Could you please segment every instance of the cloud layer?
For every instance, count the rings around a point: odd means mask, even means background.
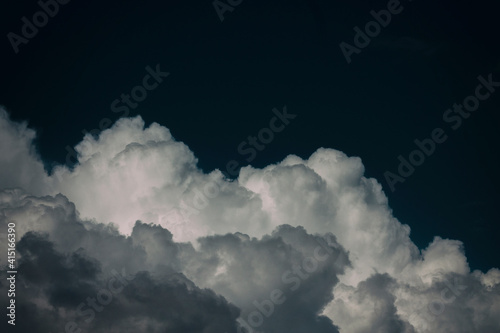
[[[185,144],[174,139],[167,128],[155,123],[146,128],[140,117],[121,119],[97,138],[87,135],[76,147],[78,162],[73,169],[60,165],[48,176],[33,144],[36,133],[23,124],[11,121],[5,111],[0,111],[0,224],[4,231],[8,222],[16,222],[21,276],[25,284],[18,298],[26,331],[40,326],[45,331],[64,331],[65,324],[94,332],[160,331],[189,332],[236,332],[238,327],[257,332],[492,332],[500,330],[500,271],[494,267],[486,273],[470,271],[461,241],[437,238],[426,248],[419,250],[410,239],[410,228],[394,217],[381,186],[375,179],[365,177],[362,160],[332,149],[319,148],[306,161],[292,154],[279,163],[260,169],[244,167],[236,180],[227,179],[219,169],[205,175],[197,166],[197,159]],[[86,298],[112,295],[112,299],[92,320]],[[108,285],[113,272],[126,271],[122,290],[114,294]]]

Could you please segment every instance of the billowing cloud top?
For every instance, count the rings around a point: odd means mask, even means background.
[[[11,121],[5,111],[0,110],[0,226],[5,231],[9,222],[15,222],[17,227],[19,265],[18,332],[39,331],[146,332],[355,332],[500,332],[500,270],[493,268],[486,273],[470,271],[461,242],[438,237],[425,249],[419,250],[410,239],[410,229],[394,217],[379,183],[374,179],[364,177],[364,168],[360,158],[347,156],[339,150],[319,148],[306,161],[292,154],[280,162],[261,169],[244,167],[236,180],[227,179],[219,169],[205,175],[197,166],[197,159],[185,144],[174,139],[167,128],[155,123],[146,128],[141,117],[120,119],[96,138],[88,135],[75,147],[79,159],[74,167],[57,166],[49,176],[32,143],[37,134],[25,124]],[[6,293],[7,286],[2,278],[1,293]],[[5,268],[6,258],[0,257],[0,264]]]

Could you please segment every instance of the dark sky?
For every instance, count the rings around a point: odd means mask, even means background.
[[[12,32],[20,35],[24,16],[31,20],[40,8],[36,1],[4,2],[1,6],[0,28],[3,34],[1,72],[0,103],[8,109],[15,120],[28,120],[31,127],[37,129],[39,152],[46,164],[66,163],[66,146],[75,146],[83,137],[82,131],[96,129],[103,118],[115,121],[121,115],[111,111],[111,102],[142,82],[147,66],[171,73],[129,115],[141,115],[147,123],[158,122],[171,130],[175,138],[186,143],[199,159],[199,166],[206,171],[216,168],[224,170],[227,162],[234,159],[244,165],[248,164],[237,150],[239,143],[268,125],[275,107],[281,110],[286,104],[288,112],[298,116],[250,164],[260,167],[279,161],[291,153],[306,158],[320,147],[333,148],[363,159],[367,176],[377,178],[384,188],[395,216],[412,228],[412,240],[422,249],[436,236],[462,240],[472,269],[486,269],[498,265],[498,192],[499,92],[494,93],[455,131],[442,119],[445,111],[474,92],[480,75],[500,82],[500,51],[498,41],[498,11],[493,1],[401,1],[402,11],[393,15],[390,23],[347,63],[339,45],[342,41],[353,45],[354,26],[362,27],[373,19],[369,11],[387,9],[387,1],[343,1],[305,0],[243,1],[220,20],[211,1],[182,2],[130,1],[73,1],[59,7],[59,12],[15,53],[7,35]],[[416,148],[413,140],[429,138],[433,128],[443,128],[449,138],[403,183],[398,183],[393,193],[383,176],[386,171],[397,172],[399,154],[406,157]]]

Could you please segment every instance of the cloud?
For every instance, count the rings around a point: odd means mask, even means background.
[[[106,326],[119,330],[160,330],[169,327],[182,331],[209,332],[216,330],[235,331],[238,324],[254,331],[327,332],[488,332],[500,330],[500,271],[494,267],[486,273],[470,270],[461,241],[436,237],[427,248],[419,250],[410,239],[410,228],[396,219],[377,179],[365,178],[362,160],[332,149],[320,148],[306,160],[292,154],[280,162],[260,169],[251,167],[242,168],[236,180],[227,179],[219,169],[205,174],[197,166],[197,159],[185,144],[173,138],[167,128],[155,123],[147,127],[140,117],[121,119],[96,138],[87,135],[76,147],[78,162],[72,169],[59,165],[47,176],[32,144],[36,134],[25,125],[11,121],[5,112],[0,117],[3,151],[12,148],[11,157],[0,159],[0,167],[4,175],[0,179],[0,225],[16,220],[26,274],[32,272],[34,288],[23,302],[34,309],[33,314],[43,313],[59,324],[74,313],[72,288],[95,296],[113,270],[123,269],[134,278],[93,323],[95,332]],[[39,263],[42,254],[58,265],[57,270]],[[68,289],[68,300],[58,294],[58,287]],[[174,310],[183,312],[171,318],[166,312]],[[191,326],[194,318],[202,318],[200,326]],[[40,255],[33,255],[31,249],[40,248]],[[50,285],[48,277],[60,283]],[[163,305],[162,299],[172,300]]]
[[[0,106],[0,182],[1,188],[9,188],[16,187],[29,188],[32,194],[44,194],[48,189],[48,178],[34,146],[33,142],[36,136],[36,132],[28,128],[26,122],[19,123],[11,121],[9,116],[6,110]]]
[[[343,330],[350,332],[360,332],[387,333],[391,332],[398,333],[415,333],[415,328],[399,315],[395,303],[396,298],[394,293],[397,282],[387,274],[376,274],[363,281],[355,288],[339,288],[337,291],[342,297],[337,304],[338,308],[334,310],[339,314],[341,314],[337,320],[342,323]]]
[[[180,332],[235,332],[238,310],[210,290],[201,290],[181,276],[165,276],[160,280],[153,278],[149,272],[138,272],[124,283],[103,276],[97,259],[88,257],[83,249],[67,254],[58,253],[50,241],[36,233],[29,232],[19,241],[18,250],[21,257],[19,267],[20,275],[27,287],[21,287],[17,301],[20,306],[17,313],[17,327],[21,333],[33,330],[46,332],[67,330],[67,325],[73,325],[76,329],[97,332],[135,332],[139,331],[162,332],[169,330]],[[89,296],[94,302],[89,301]]]
[[[242,310],[242,318],[254,328],[267,332],[283,331],[294,332],[314,331],[319,332],[339,332],[329,318],[319,315],[324,307],[333,299],[332,291],[345,267],[349,264],[346,251],[338,244],[332,235],[325,237],[309,235],[302,227],[283,225],[259,240],[240,233],[204,237],[199,239],[201,256],[194,256],[187,267],[186,274],[193,277],[194,281],[201,286],[208,287],[225,296]],[[273,294],[279,294],[279,302],[272,302]]]
[[[137,222],[130,236],[125,237],[114,228],[106,225],[80,219],[74,205],[61,195],[55,196],[34,197],[19,190],[5,190],[0,194],[0,224],[2,228],[12,221],[29,221],[29,224],[17,223],[19,268],[18,318],[26,318],[20,326],[21,333],[37,326],[49,331],[60,331],[70,322],[79,328],[97,332],[126,332],[136,330],[195,332],[235,332],[239,315],[246,319],[249,314],[258,310],[254,302],[265,305],[274,290],[281,289],[283,301],[258,329],[298,332],[311,329],[321,332],[338,332],[336,326],[320,312],[333,297],[331,292],[348,262],[347,253],[336,241],[332,235],[320,236],[309,235],[302,227],[281,226],[270,235],[257,240],[241,233],[201,237],[198,250],[189,243],[178,243],[172,240],[172,234],[161,226]],[[88,298],[105,298],[106,291],[117,287],[109,283],[114,271],[124,271],[128,281],[123,290],[114,295],[109,304],[97,303],[94,312]],[[311,267],[315,253],[321,256],[315,267]],[[6,265],[5,258],[0,258],[0,265]],[[297,275],[295,266],[303,266]],[[291,312],[295,318],[288,318]]]

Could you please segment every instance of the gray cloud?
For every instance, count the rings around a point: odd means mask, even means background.
[[[65,325],[74,324],[77,329],[99,332],[130,332],[140,330],[161,331],[167,329],[182,332],[234,332],[237,326],[236,318],[241,314],[243,318],[258,309],[253,302],[264,304],[273,290],[280,289],[286,301],[278,306],[259,329],[301,332],[313,329],[319,332],[339,332],[329,318],[321,315],[321,310],[333,299],[332,290],[344,268],[349,264],[345,250],[337,243],[333,235],[317,236],[309,235],[303,227],[282,226],[260,240],[241,233],[201,237],[196,249],[189,243],[174,242],[170,232],[159,225],[136,223],[130,236],[123,236],[110,226],[80,219],[74,205],[61,195],[38,197],[29,195],[20,190],[0,191],[0,225],[5,228],[9,221],[28,221],[28,224],[18,223],[19,284],[21,289],[17,302],[22,305],[18,312],[20,333],[40,326],[46,331],[64,331]],[[97,308],[105,308],[90,315],[92,307],[87,298],[106,297],[99,291],[111,289],[108,285],[113,272],[122,270],[130,277],[122,292],[115,294],[110,304],[97,303]],[[317,267],[311,270],[311,263],[304,259],[314,258],[316,249],[322,261],[316,261]],[[85,322],[92,316],[90,323]]]
[[[35,132],[9,119],[5,112],[0,117],[0,148],[8,153],[0,156],[0,225],[3,231],[9,222],[15,221],[21,262],[19,278],[19,317],[25,319],[23,330],[61,331],[70,320],[90,331],[123,332],[131,331],[236,332],[238,323],[258,332],[419,332],[492,332],[500,330],[500,270],[493,268],[486,272],[470,271],[462,242],[437,237],[424,249],[418,249],[410,238],[410,228],[396,219],[377,180],[365,177],[362,160],[332,149],[320,148],[306,160],[292,154],[280,162],[261,169],[245,166],[236,180],[227,180],[218,169],[206,174],[199,169],[194,155],[185,144],[172,138],[168,129],[157,124],[145,128],[141,117],[121,119],[97,138],[86,136],[76,148],[80,162],[71,170],[62,166],[56,167],[53,175],[47,175],[33,145]],[[130,279],[126,285],[89,324],[77,312],[77,307],[89,297],[105,296],[114,273],[124,271]],[[0,265],[5,268],[6,258],[1,256]],[[206,192],[206,188],[215,186],[218,191]]]

